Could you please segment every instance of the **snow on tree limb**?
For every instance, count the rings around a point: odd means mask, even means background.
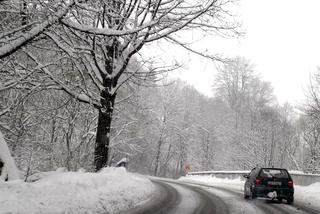
[[[11,80],[4,83],[1,83],[0,81],[0,92],[3,91],[7,90],[14,87],[20,83],[21,83],[21,81],[32,75],[35,71],[35,70],[31,72],[30,72],[27,74],[21,77],[17,80]]]
[[[149,27],[153,26],[157,24],[157,22],[151,22],[147,24],[136,28],[137,29],[119,30],[110,29],[98,28],[94,27],[76,23],[72,21],[64,19],[60,21],[65,25],[76,30],[78,30],[82,32],[98,35],[111,36],[123,36],[137,33]]]
[[[18,36],[14,40],[7,44],[1,47],[0,48],[0,59],[4,58],[4,57],[8,56],[17,50],[31,40],[40,34],[47,28],[54,24],[57,21],[64,17],[68,12],[70,7],[74,4],[74,0],[71,0],[70,3],[54,16],[49,17],[48,19],[40,24],[39,24],[34,27],[29,31],[22,34]]]
[[[180,41],[176,39],[171,36],[166,36],[167,39],[175,44],[177,44],[182,47],[188,51],[203,57],[211,59],[217,61],[223,62],[227,62],[229,60],[221,58],[217,55],[212,55],[206,54],[204,53],[193,49],[187,45],[186,45]]]
[[[34,22],[30,23],[26,25],[22,26],[10,31],[6,32],[0,34],[0,39],[4,38],[5,37],[15,33],[31,26],[37,23],[38,22]]]
[[[14,160],[11,155],[7,144],[0,130],[0,158],[3,163],[4,163],[4,167],[1,174],[0,179],[5,180],[7,177],[9,181],[19,179],[19,172]]]
[[[40,70],[41,70],[51,78],[57,85],[61,87],[61,89],[74,98],[81,102],[93,105],[95,108],[99,108],[101,107],[100,103],[94,100],[90,97],[89,96],[82,93],[78,93],[74,91],[65,84],[60,80],[53,75],[46,67],[39,62],[38,61],[35,56],[34,56],[30,53],[26,53],[38,66],[36,67]]]

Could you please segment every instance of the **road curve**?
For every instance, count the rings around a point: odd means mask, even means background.
[[[256,207],[261,211],[264,213],[270,213],[297,214],[301,214],[299,213],[308,214],[319,214],[320,210],[317,210],[314,208],[309,207],[308,205],[301,202],[295,202],[291,205],[289,205],[275,201],[263,200],[254,200],[250,201],[243,198],[243,193],[238,190],[233,189],[220,186],[215,186],[190,182],[185,182],[187,183],[198,186],[202,186],[202,187],[216,190],[230,194],[234,196],[233,198],[239,202],[242,202]],[[242,211],[241,213],[249,213],[251,212],[246,212]],[[230,205],[228,204],[229,205],[229,209],[230,209]],[[215,192],[218,196],[217,192]],[[221,198],[224,199],[224,197]]]
[[[192,186],[187,184],[179,183],[173,181],[156,179],[152,179],[152,182],[157,186],[158,190],[153,198],[147,203],[136,207],[127,212],[123,212],[123,214],[229,214],[227,206],[221,199],[213,194],[206,191],[199,187]]]
[[[193,192],[198,199],[198,203],[193,208],[193,210],[189,209],[190,210],[184,210],[183,214],[184,213],[201,214],[229,214],[228,206],[227,206],[221,198],[207,191],[200,187],[195,186],[178,182],[170,181],[166,180],[162,182],[165,182],[174,186],[179,186],[183,188]],[[186,200],[185,194],[180,194],[184,196],[185,197],[181,197],[188,202],[190,202],[190,200]],[[181,212],[171,212],[174,213],[183,213]],[[178,210],[174,210],[172,211],[176,211]]]
[[[154,181],[152,181],[157,187],[158,190],[148,202],[131,209],[128,211],[122,212],[122,214],[153,214],[151,213],[158,214],[163,214],[168,213],[170,209],[171,210],[178,204],[181,199],[179,194],[177,190],[171,186],[162,182]]]
[[[162,179],[152,178],[151,181],[156,185],[158,190],[150,200],[146,203],[136,207],[128,212],[123,212],[123,214],[245,214],[243,213],[253,214],[319,214],[320,210],[316,210],[301,202],[296,202],[292,205],[272,201],[256,199],[257,200],[247,200],[243,198],[243,193],[239,189],[218,185],[210,185],[192,182],[180,181],[168,179]]]

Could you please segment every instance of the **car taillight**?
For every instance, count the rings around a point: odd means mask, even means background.
[[[289,180],[288,183],[288,185],[293,185],[293,181],[291,180]]]
[[[261,179],[256,179],[255,182],[256,184],[260,184],[261,183]]]

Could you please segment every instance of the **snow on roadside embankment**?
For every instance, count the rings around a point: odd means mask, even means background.
[[[155,190],[155,187],[151,181],[136,174],[129,173],[123,168],[106,168],[98,173],[64,172],[59,172],[48,175],[33,183],[27,183],[20,180],[9,182],[0,182],[0,213],[116,213],[122,210],[127,210],[138,204],[146,202]]]
[[[309,204],[318,207],[320,207],[320,183],[316,183],[306,186],[301,186],[295,185],[295,199]]]
[[[215,186],[220,186],[233,189],[234,190],[241,191],[242,193],[244,186],[244,180],[241,180],[240,177],[236,179],[218,178],[212,176],[190,175],[185,177],[181,177],[179,180],[187,182],[196,182],[201,184],[205,184]],[[294,185],[295,191],[295,200],[301,202],[311,205],[315,207],[320,207],[320,183],[316,183],[306,186]]]
[[[180,181],[191,182],[196,182],[196,183],[209,185],[216,186],[221,186],[230,188],[238,190],[243,190],[244,181],[239,178],[241,177],[239,177],[235,179],[222,178],[218,178],[214,176],[206,175],[186,175],[188,176],[179,178]]]

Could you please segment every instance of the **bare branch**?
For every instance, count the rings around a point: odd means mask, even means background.
[[[62,18],[67,14],[69,9],[74,3],[74,2],[75,1],[71,0],[69,1],[71,2],[62,9],[57,14],[50,17],[45,21],[43,23],[39,24],[31,29],[31,30],[20,35],[8,44],[4,45],[5,46],[0,47],[0,59],[4,58],[4,57],[8,56],[26,44],[34,38],[40,34],[47,28],[54,24],[54,23]]]

